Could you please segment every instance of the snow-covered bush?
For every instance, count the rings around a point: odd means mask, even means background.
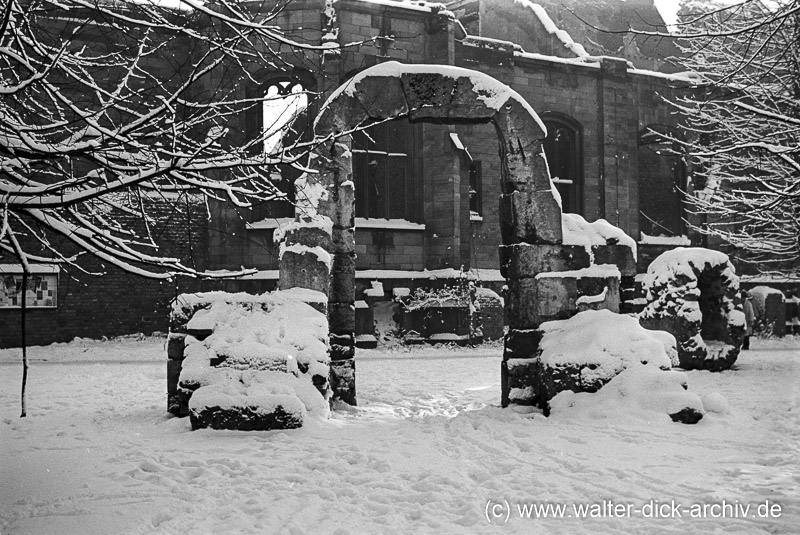
[[[617,314],[607,310],[586,310],[568,319],[543,323],[536,331],[536,337],[540,337],[536,359],[508,359],[506,363],[510,377],[519,377],[526,374],[532,379],[532,385],[524,388],[511,388],[510,396],[518,401],[525,399],[546,409],[550,400],[562,391],[583,392],[595,392],[626,369],[644,365],[659,370],[668,370],[677,363],[677,352],[675,338],[667,332],[646,330],[631,316]]]
[[[646,294],[646,306],[640,314],[640,322],[645,328],[668,331],[677,338],[680,366],[687,369],[705,369],[716,371],[730,368],[738,357],[744,333],[745,321],[739,294],[739,279],[727,256],[723,253],[702,248],[676,248],[661,255],[652,262],[643,280],[643,288]]]
[[[327,417],[329,392],[328,322],[325,314],[309,305],[307,299],[318,304],[324,295],[306,290],[294,289],[256,296],[218,292],[180,296],[173,306],[174,317],[185,317],[187,333],[179,385],[180,393],[189,398],[188,405],[193,428],[207,427],[231,429],[262,429],[299,427],[307,416]]]

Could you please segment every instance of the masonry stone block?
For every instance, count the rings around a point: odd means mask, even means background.
[[[459,77],[456,81],[450,100],[450,105],[448,117],[453,120],[465,119],[490,121],[497,111],[491,108],[486,105],[485,101],[481,100],[481,96],[488,96],[483,93],[475,90],[472,81],[467,77]]]
[[[339,400],[354,406],[357,405],[355,377],[355,359],[351,358],[350,359],[335,361],[331,361],[330,381],[333,394],[333,401]]]
[[[178,384],[182,366],[182,361],[169,359],[167,362],[167,390],[168,394],[176,394],[178,391]]]
[[[501,231],[503,235],[503,242],[508,245],[521,242],[528,243],[547,243],[556,244],[561,242],[563,238],[561,222],[561,211],[551,191],[533,192],[514,191],[500,196],[500,213]]]
[[[511,245],[503,245],[499,246],[500,264],[500,270],[503,277],[508,278],[527,278],[534,277],[538,274],[555,271],[566,271],[582,269],[591,266],[591,261],[590,257],[584,246],[578,245],[561,245],[519,243]]]
[[[535,114],[531,114],[532,110],[513,98],[509,98],[506,102],[498,107],[498,111],[495,115],[493,121],[499,133],[502,134],[502,139],[509,140],[517,138],[528,138],[534,140],[542,140],[546,137],[546,133],[542,123],[538,119]]]
[[[332,334],[350,334],[355,332],[355,309],[354,302],[330,302],[328,308],[329,329]]]
[[[280,258],[279,283],[279,289],[287,289],[297,287],[306,288],[322,292],[327,295],[329,288],[329,266],[315,254],[309,251],[299,252],[284,250]]]
[[[356,258],[354,253],[340,253],[333,256],[331,275],[329,298],[332,303],[351,303],[355,301],[355,272]]]
[[[351,227],[349,228],[345,228],[334,226],[332,230],[332,234],[333,250],[338,254],[354,254],[356,250],[355,235],[355,229]]]
[[[340,97],[328,103],[328,107],[321,111],[315,127],[316,131],[320,134],[337,133],[345,131],[357,125],[366,123],[369,119],[369,115],[357,98],[344,94],[343,93]]]
[[[204,407],[200,410],[191,410],[189,414],[192,428],[194,430],[205,428],[210,428],[220,430],[238,430],[242,431],[284,429],[292,429],[301,427],[303,422],[302,416],[296,413],[286,412],[282,406],[278,405],[272,412],[265,413],[259,406],[247,407]]]
[[[371,119],[378,120],[383,120],[405,115],[409,110],[401,80],[395,77],[373,77],[367,76],[359,81],[355,87],[356,97],[362,105]]]
[[[339,361],[354,358],[355,354],[356,341],[354,333],[334,334],[333,333],[329,335],[330,350],[329,354],[331,361]]]
[[[617,277],[584,277],[577,280],[577,287],[579,299],[577,301],[578,311],[606,309],[616,313],[620,312],[620,283]],[[594,299],[599,297],[603,295],[603,299]]]
[[[170,333],[167,339],[167,354],[169,359],[180,361],[184,359],[185,340],[186,334],[182,333]]]
[[[355,192],[353,182],[346,185],[340,183],[335,194],[335,200],[336,206],[334,222],[335,227],[348,228],[354,228],[355,222]]]
[[[503,360],[516,359],[526,359],[536,357],[542,337],[542,332],[537,329],[516,329],[510,328],[507,333],[504,340],[504,353]]]
[[[509,327],[512,329],[530,329],[538,326],[539,323],[536,303],[538,298],[537,291],[538,284],[536,279],[512,279],[508,280],[508,292],[506,296],[506,308],[508,315]]]
[[[298,227],[291,229],[285,233],[285,241],[286,245],[293,245],[298,244],[310,247],[321,247],[327,251],[331,249],[331,236],[323,229],[316,227]]]
[[[454,87],[454,82],[453,78],[436,73],[403,73],[401,78],[412,120],[431,119],[442,119],[447,117],[450,100]]]
[[[537,279],[537,292],[536,311],[538,316],[545,317],[564,319],[568,318],[576,312],[577,284],[577,279],[573,277],[557,276],[548,277],[543,276]]]
[[[610,244],[608,245],[596,245],[591,248],[595,264],[612,264],[617,266],[623,276],[635,276],[637,271],[636,266],[636,260],[630,247],[618,244]]]

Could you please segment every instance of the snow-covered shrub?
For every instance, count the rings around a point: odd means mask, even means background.
[[[571,391],[562,391],[550,401],[551,417],[573,417],[595,419],[608,419],[621,420],[633,416],[649,421],[654,418],[654,413],[662,414],[661,419],[668,422],[668,417],[675,421],[685,423],[695,423],[701,419],[706,410],[700,397],[687,391],[687,377],[685,373],[674,371],[665,371],[653,366],[635,366],[628,368],[612,379],[597,393],[575,393]],[[709,411],[717,411],[726,404],[721,396],[709,398]]]
[[[676,248],[661,255],[652,262],[643,280],[643,288],[646,294],[646,306],[640,314],[640,322],[645,328],[667,331],[677,338],[680,366],[687,369],[703,369],[718,371],[730,368],[738,357],[744,333],[745,322],[739,291],[739,279],[727,256],[723,253],[702,248]]]
[[[180,392],[187,398],[193,428],[206,427],[233,429],[264,429],[300,426],[306,416],[326,416],[328,412],[329,383],[328,326],[326,315],[309,305],[307,300],[317,303],[325,297],[313,292],[294,289],[257,296],[216,292],[180,296],[172,308],[175,315],[187,314],[185,348],[179,383]],[[204,333],[201,340],[190,333]]]
[[[774,288],[763,286],[758,286],[751,289],[749,292],[751,296],[755,314],[755,320],[754,332],[762,337],[775,336],[784,336],[786,330],[785,299],[783,292]]]
[[[668,370],[677,363],[677,352],[675,338],[667,332],[645,330],[634,317],[614,313],[608,310],[586,310],[568,319],[543,323],[535,332],[540,339],[535,359],[510,359],[505,362],[510,376],[515,378],[527,373],[532,380],[526,388],[511,388],[510,396],[520,402],[527,396],[528,400],[547,410],[547,403],[561,391],[595,392],[623,371],[632,367],[647,366],[659,370]]]

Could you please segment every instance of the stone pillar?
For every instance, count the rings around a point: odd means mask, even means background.
[[[316,165],[319,173],[300,182],[298,192],[298,219],[309,218],[309,213],[314,213],[311,219],[328,225],[329,241],[325,243],[315,241],[307,244],[314,246],[318,245],[330,252],[328,271],[325,275],[325,292],[328,297],[328,319],[329,323],[331,371],[330,378],[334,398],[356,405],[355,376],[355,274],[354,210],[355,204],[349,136],[334,139],[316,149]],[[284,277],[283,252],[281,267],[281,281]],[[286,264],[290,271],[294,267]]]

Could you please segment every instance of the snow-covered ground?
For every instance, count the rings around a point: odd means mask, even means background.
[[[676,424],[663,414],[634,412],[588,417],[585,412],[560,413],[548,418],[499,408],[500,347],[473,349],[374,350],[359,352],[357,381],[360,406],[299,430],[267,432],[190,431],[188,419],[169,418],[165,410],[166,383],[163,338],[102,342],[82,341],[31,349],[27,418],[19,419],[20,350],[0,350],[0,533],[5,534],[238,533],[276,534],[511,533],[797,533],[800,520],[800,402],[800,338],[753,341],[754,350],[742,354],[733,370],[720,373],[688,372],[690,390],[701,395],[717,392],[728,401],[727,414],[710,413],[697,425]],[[561,518],[520,518],[519,509],[531,505],[567,506]],[[578,518],[574,507],[594,504],[606,518]]]

